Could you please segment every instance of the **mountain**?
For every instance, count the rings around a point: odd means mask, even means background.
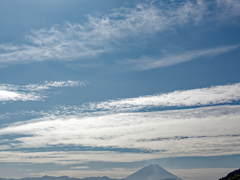
[[[56,177],[52,176],[45,176],[41,177],[29,177],[18,179],[14,179],[0,178],[0,180],[121,180],[119,179],[113,179],[106,176],[100,177],[87,177],[82,179],[78,178],[71,178],[67,176]]]
[[[227,176],[220,179],[218,180],[240,180],[240,169],[238,170],[236,170],[228,174]]]
[[[156,164],[152,164],[142,169],[123,179],[116,179],[110,178],[106,176],[100,177],[87,177],[82,179],[78,178],[71,178],[67,176],[55,177],[51,176],[35,177],[29,178],[14,179],[0,178],[0,180],[182,180],[182,179],[172,174]]]
[[[161,167],[159,165],[155,164],[152,164],[148,166],[143,168],[140,170],[125,178],[123,179],[128,180],[182,180],[182,179],[172,174]]]

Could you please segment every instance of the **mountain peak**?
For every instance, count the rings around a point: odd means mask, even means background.
[[[167,171],[157,164],[152,164],[150,165],[145,167],[136,172],[129,176],[124,179],[128,180],[182,180],[182,179],[174,175]]]
[[[149,166],[145,166],[148,167],[161,167],[157,164],[150,164]]]

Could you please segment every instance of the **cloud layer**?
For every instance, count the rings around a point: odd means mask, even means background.
[[[2,142],[1,149],[39,148],[57,146],[86,146],[111,148],[115,147],[119,148],[152,150],[152,153],[148,153],[142,157],[151,159],[170,157],[193,156],[209,156],[239,154],[239,145],[240,136],[238,127],[240,115],[240,106],[231,106],[227,106],[207,107],[195,109],[175,110],[160,112],[126,113],[122,113],[103,115],[91,115],[87,114],[83,115],[67,116],[55,116],[31,120],[24,122],[15,123],[8,127],[0,129],[0,134],[3,138],[6,135],[18,135],[15,139]],[[74,152],[76,158],[72,161],[93,161],[93,154],[98,152],[91,152],[85,153],[85,160],[80,156],[78,160],[77,154],[81,154],[84,152]],[[119,162],[130,161],[139,161],[145,159],[134,159],[135,155],[139,158],[137,152],[132,158],[123,159]],[[105,157],[104,160],[98,158],[94,161],[115,161],[113,156],[110,160]],[[109,154],[115,155],[121,152],[113,152]],[[66,157],[66,161],[70,162],[70,157]],[[46,158],[51,162],[56,160]],[[64,164],[64,158],[60,161]],[[90,153],[91,158],[86,155]],[[57,152],[57,154],[62,154],[62,152]]]
[[[1,162],[27,162],[44,163],[75,164],[92,161],[117,162],[132,162],[159,158],[193,156],[211,156],[239,154],[240,140],[239,126],[240,110],[240,105],[218,105],[221,104],[232,103],[239,100],[240,83],[228,85],[182,91],[177,91],[165,94],[117,100],[86,104],[78,107],[73,107],[58,109],[44,113],[42,118],[36,118],[26,121],[17,122],[1,128],[0,133],[1,138],[0,147],[2,151],[0,158]],[[159,111],[152,111],[151,109],[161,106],[185,106],[189,107],[196,106],[208,106],[198,108],[190,109]],[[74,147],[96,147],[103,148],[104,151],[73,151]],[[43,89],[59,86],[63,86],[68,83],[52,83],[46,83]],[[62,151],[50,151],[54,147],[71,147],[70,150]],[[36,149],[39,148],[45,148],[47,153],[37,152],[31,152],[31,149]],[[40,88],[33,86],[26,86],[37,91]],[[29,149],[29,152],[21,152],[22,149]],[[139,110],[150,110],[150,112],[139,112]],[[139,150],[139,152],[134,152],[130,150]],[[119,152],[119,148],[125,150]]]

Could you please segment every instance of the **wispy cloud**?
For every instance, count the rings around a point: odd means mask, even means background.
[[[146,3],[140,4],[133,8],[124,8],[114,9],[111,13],[97,16],[88,16],[87,22],[83,25],[75,23],[67,23],[63,26],[55,25],[50,28],[48,28],[37,30],[32,30],[30,34],[26,36],[27,42],[24,44],[17,45],[11,44],[4,44],[0,45],[0,63],[3,64],[19,63],[33,61],[55,60],[62,61],[80,60],[81,58],[92,57],[102,53],[108,52],[113,50],[120,46],[122,40],[128,37],[138,37],[165,31],[166,30],[175,26],[182,26],[188,23],[192,23],[197,24],[206,20],[212,19],[216,20],[220,17],[227,19],[240,14],[237,12],[240,3],[236,0],[219,0],[211,2],[200,0],[195,1],[185,1],[180,3],[176,2],[167,4],[159,3]]]
[[[79,164],[93,161],[110,162],[135,162],[153,159],[157,158],[158,154],[142,153],[124,153],[109,151],[72,151],[68,152],[64,151],[40,152],[31,152],[11,151],[2,151],[0,155],[0,158],[1,162],[14,162],[35,163],[33,164],[40,163],[53,163],[66,165],[71,164]]]
[[[86,114],[85,117],[79,116],[56,116],[41,118],[13,124],[0,130],[0,134],[3,138],[6,135],[17,135],[16,138],[11,140],[5,147],[7,149],[36,148],[58,146],[83,146],[113,148],[111,147],[150,150],[154,153],[149,153],[141,158],[159,158],[170,157],[193,156],[209,156],[239,154],[239,143],[240,137],[239,130],[237,125],[240,117],[240,106],[218,106],[216,107],[208,107],[193,109],[151,112],[133,113],[122,113],[99,115]],[[78,161],[108,161],[112,162],[116,158],[120,158],[117,154],[109,160],[104,155],[103,160],[100,157],[94,160],[92,154],[98,152],[88,152],[83,159],[82,155],[79,160],[76,154],[71,163],[70,158],[66,155],[69,164]],[[126,161],[141,161],[134,156]],[[49,161],[56,161],[51,159],[46,158]],[[86,155],[91,153],[91,158]],[[112,152],[111,155],[115,155],[116,152]],[[78,152],[80,155],[83,152]]]
[[[230,17],[236,17],[240,15],[239,9],[240,7],[240,2],[237,0],[216,0],[218,9],[220,13],[219,12],[218,17],[219,19],[223,19],[225,20]]]
[[[177,64],[193,60],[203,57],[211,57],[224,53],[234,50],[240,47],[237,44],[236,46],[232,46],[220,47],[212,49],[204,50],[191,51],[176,55],[172,55],[164,57],[148,57],[144,56],[136,60],[128,59],[124,61],[120,62],[123,66],[128,66],[123,68],[126,70],[136,70],[141,71],[153,69],[167,66],[171,66]]]
[[[25,101],[35,101],[39,100],[43,98],[42,96],[35,93],[28,93],[12,91],[0,90],[0,101],[20,101],[18,100]]]
[[[152,109],[162,108],[167,107],[192,107],[211,106],[218,105],[231,104],[240,101],[240,83],[236,83],[234,84],[225,85],[219,86],[213,86],[208,88],[204,88],[187,90],[179,90],[172,92],[153,95],[143,96],[133,98],[129,98],[96,102],[87,103],[77,106],[62,106],[64,105],[55,106],[54,108],[47,111],[36,112],[34,111],[27,111],[17,112],[12,114],[8,113],[0,115],[0,118],[7,118],[13,115],[27,115],[25,114],[36,116],[49,116],[72,115],[88,113],[93,113],[102,114],[120,112],[129,112],[148,111]]]
[[[240,83],[235,84],[226,85],[220,86],[214,86],[207,88],[196,89],[188,90],[178,90],[173,92],[154,95],[143,96],[134,98],[129,98],[116,100],[112,100],[101,102],[95,102],[82,105],[74,110],[85,111],[116,111],[120,112],[129,111],[136,111],[160,107],[186,107],[199,106],[216,105],[221,104],[232,103],[240,100]]]
[[[18,85],[6,84],[0,84],[0,101],[20,101],[18,100],[25,101],[33,101],[40,100],[46,97],[46,94],[44,94],[45,91],[53,88],[62,87],[84,86],[88,83],[87,82],[73,81],[53,81],[49,82],[47,81],[41,84]]]

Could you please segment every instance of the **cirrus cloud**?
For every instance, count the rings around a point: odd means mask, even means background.
[[[88,83],[89,82],[73,81],[68,80],[70,81],[53,81],[49,82],[47,81],[41,84],[18,85],[6,84],[0,84],[0,101],[20,101],[18,100],[25,101],[34,101],[41,100],[46,97],[48,97],[43,93],[47,90],[49,90],[53,88],[64,87],[83,86],[87,85]]]
[[[54,25],[49,28],[45,28],[38,30],[33,30],[25,37],[27,41],[25,44],[15,45],[12,43],[0,45],[0,63],[4,64],[25,63],[31,61],[40,61],[51,60],[64,61],[79,60],[85,58],[94,57],[100,54],[117,50],[119,46],[124,46],[121,40],[131,37],[137,37],[154,34],[158,32],[163,32],[176,26],[183,26],[188,23],[192,23],[196,25],[200,24],[205,21],[227,22],[230,18],[239,16],[238,10],[240,5],[239,1],[235,0],[218,0],[210,2],[202,0],[197,0],[195,1],[184,1],[180,3],[174,2],[166,4],[160,3],[143,3],[131,8],[124,8],[114,9],[111,13],[103,15],[95,16],[88,15],[87,23],[82,24],[66,22],[64,26],[58,25]]]

